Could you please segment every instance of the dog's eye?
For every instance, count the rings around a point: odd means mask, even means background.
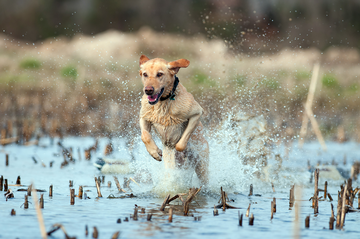
[[[163,73],[159,73],[161,72],[157,73],[157,77],[159,77],[163,76]]]
[[[143,76],[146,77],[148,76],[147,73],[143,73]]]

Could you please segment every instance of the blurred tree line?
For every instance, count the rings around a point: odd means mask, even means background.
[[[236,51],[250,51],[257,52],[278,49],[282,47],[305,48],[314,46],[322,50],[332,45],[360,47],[360,0],[263,0],[134,0],[130,1],[120,0],[0,0],[0,31],[15,38],[31,41],[36,41],[61,35],[72,37],[77,33],[94,34],[110,29],[114,29],[126,32],[135,32],[143,26],[148,26],[157,31],[187,34],[191,35],[202,34],[209,38],[221,38],[232,48]]]

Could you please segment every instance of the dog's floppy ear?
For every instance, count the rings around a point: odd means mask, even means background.
[[[139,63],[140,66],[146,62],[150,60],[147,56],[143,55],[141,55]]]
[[[189,66],[190,63],[191,62],[185,59],[181,59],[171,62],[168,63],[168,68],[172,74],[177,74],[180,68],[185,68]]]

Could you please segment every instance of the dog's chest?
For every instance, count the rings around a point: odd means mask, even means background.
[[[155,123],[153,123],[153,127],[154,127],[157,134],[161,140],[164,145],[171,147],[175,147],[176,144],[180,139],[187,126],[188,122],[183,122],[185,123],[177,124],[178,125],[165,126],[161,124]]]
[[[152,126],[154,127],[157,134],[162,141],[164,145],[172,147],[179,141],[188,123],[188,119],[184,119],[178,116],[175,110],[171,106],[170,104],[162,104],[162,105],[150,107],[142,108],[141,113],[141,117],[147,121],[151,122]]]

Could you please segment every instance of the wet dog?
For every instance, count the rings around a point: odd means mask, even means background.
[[[184,59],[168,62],[161,58],[150,59],[143,54],[140,58],[140,74],[144,87],[144,95],[141,102],[140,118],[141,138],[145,145],[147,150],[152,157],[159,161],[164,160],[165,168],[175,168],[180,166],[189,165],[193,166],[198,177],[203,184],[207,184],[208,180],[208,166],[209,150],[208,143],[204,137],[203,132],[203,127],[200,121],[203,110],[201,106],[195,101],[193,97],[179,81],[176,75],[180,68],[187,68],[190,62]],[[155,143],[150,133],[153,128],[163,144],[163,150],[160,150]]]

